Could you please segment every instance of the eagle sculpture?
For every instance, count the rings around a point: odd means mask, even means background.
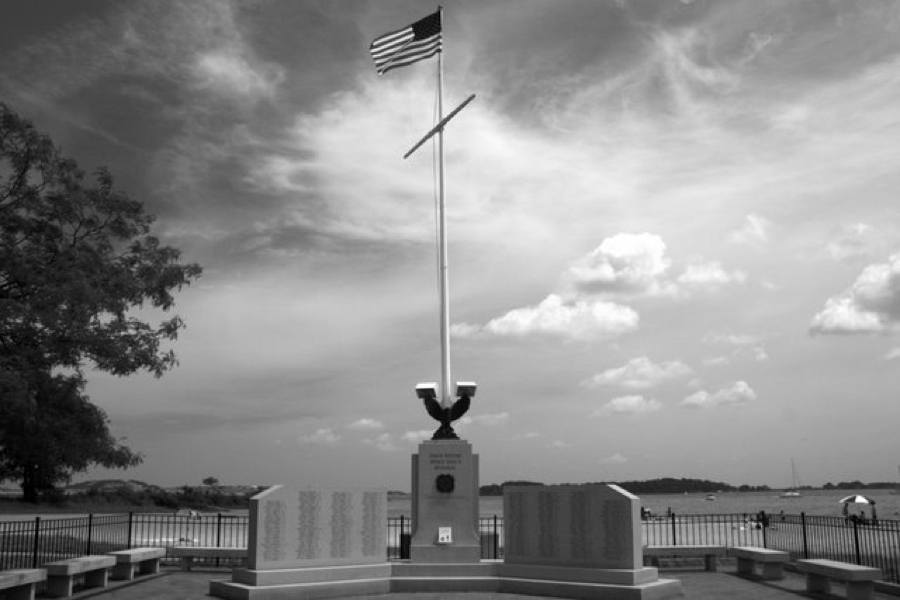
[[[430,416],[442,424],[433,434],[432,440],[451,439],[460,439],[451,426],[451,422],[456,420],[463,416],[470,407],[471,399],[469,395],[462,395],[449,407],[443,407],[439,401],[433,397],[424,397],[423,401],[427,411]]]

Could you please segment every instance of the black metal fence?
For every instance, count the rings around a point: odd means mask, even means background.
[[[642,520],[642,543],[652,545],[677,545],[710,544],[729,546],[758,546],[788,551],[792,558],[827,558],[881,568],[885,581],[900,583],[900,520],[863,521],[827,516],[800,515],[772,515],[766,519],[744,514],[674,514]],[[37,567],[51,561],[138,546],[172,547],[176,545],[231,547],[247,547],[248,515],[155,513],[122,513],[118,514],[95,514],[65,518],[40,518],[0,522],[0,570]],[[410,517],[400,516],[387,519],[387,554],[389,561],[409,558],[412,523]],[[482,559],[503,559],[503,517],[493,516],[478,519]]]
[[[402,515],[398,517],[389,517],[387,526],[388,538],[387,556],[389,560],[401,560],[410,558],[410,548],[413,525],[412,520],[408,517]],[[503,557],[503,518],[495,515],[487,517],[479,517],[478,530],[482,559],[499,559]]]
[[[672,514],[643,521],[643,543],[653,545],[679,545],[708,544],[729,546],[757,546],[787,551],[793,558],[825,558],[880,568],[885,581],[900,583],[900,521],[892,520],[862,521],[852,518],[800,514],[796,515],[779,514],[765,517],[742,514]]]

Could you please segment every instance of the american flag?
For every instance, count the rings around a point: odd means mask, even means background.
[[[384,34],[375,39],[370,46],[370,52],[374,60],[377,72],[381,75],[392,69],[405,66],[430,57],[441,51],[442,46],[441,25],[441,15],[438,11],[402,29]]]

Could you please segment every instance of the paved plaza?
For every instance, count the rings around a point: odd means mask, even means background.
[[[832,588],[833,595],[828,596],[806,594],[804,578],[797,573],[787,572],[783,580],[772,582],[745,579],[737,576],[733,566],[723,565],[718,572],[678,569],[660,571],[661,578],[675,578],[681,581],[685,600],[794,600],[811,597],[820,599],[844,597],[842,586],[835,584]],[[173,569],[164,569],[160,575],[141,578],[134,582],[124,583],[113,582],[112,586],[102,591],[87,590],[75,595],[74,599],[96,598],[100,600],[209,600],[208,584],[211,579],[228,579],[231,573],[226,570],[196,570],[189,572]],[[468,593],[403,593],[349,598],[345,600],[377,599],[424,600],[533,600],[537,597],[510,594]],[[896,596],[876,592],[874,600],[898,600]]]

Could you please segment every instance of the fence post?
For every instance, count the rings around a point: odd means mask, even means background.
[[[38,515],[35,518],[34,536],[33,553],[32,568],[37,568],[38,566],[39,543],[40,523],[41,519]]]
[[[128,522],[127,541],[126,548],[129,549],[131,548],[131,544],[133,527],[133,518],[134,514],[133,511],[129,511],[128,516]]]
[[[493,532],[494,550],[492,558],[497,559],[499,558],[498,549],[499,551],[499,539],[497,519],[496,513],[493,517]]]
[[[858,520],[854,519],[852,520],[853,526],[854,539],[855,551],[856,563],[861,565],[860,554],[860,550],[858,528]]]
[[[671,514],[671,525],[672,541],[672,545],[677,545],[676,524],[676,516],[673,511]]]
[[[802,531],[803,548],[804,558],[809,558],[808,551],[807,529],[806,524],[805,512],[800,512]]]
[[[87,545],[86,554],[91,556],[92,542],[92,527],[93,513],[89,513],[88,518],[88,522],[87,529],[88,527],[87,538]]]
[[[767,548],[767,539],[766,532],[768,524],[767,522],[763,522],[762,524],[761,522],[762,530],[763,548]]]
[[[221,537],[222,519],[222,515],[219,511],[217,514],[216,545],[216,547],[221,547]],[[218,556],[216,559],[216,564],[217,568],[220,564],[220,560]]]

